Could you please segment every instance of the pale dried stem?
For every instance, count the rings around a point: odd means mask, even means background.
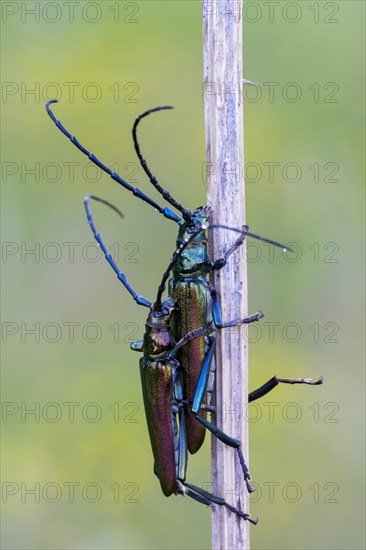
[[[203,92],[205,115],[207,178],[207,202],[213,209],[212,222],[240,228],[245,222],[244,161],[242,73],[242,3],[237,0],[225,0],[225,2],[203,2],[204,87]],[[217,413],[212,419],[224,432],[242,441],[242,450],[248,464],[248,428],[244,413],[247,405],[248,383],[248,351],[242,327],[217,331],[216,358],[216,395]],[[227,502],[248,513],[248,500],[242,472],[235,450],[212,438],[212,492],[224,497]],[[212,281],[220,297],[223,321],[246,317],[247,312],[247,273],[243,247],[230,258],[226,267],[214,273]],[[213,511],[212,530],[212,548],[221,550],[249,549],[249,522],[244,521],[223,507],[218,507]],[[216,258],[224,252],[236,237],[222,229],[210,232],[211,246]]]

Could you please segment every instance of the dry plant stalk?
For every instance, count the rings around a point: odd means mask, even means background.
[[[239,228],[245,223],[243,107],[242,82],[242,2],[237,0],[226,0],[222,2],[207,2],[203,0],[204,97],[206,142],[207,204],[213,208],[212,222]],[[242,441],[243,454],[248,465],[248,426],[242,413],[247,405],[248,385],[248,352],[242,326],[217,331],[216,358],[216,382],[215,399],[218,406],[214,421],[226,433]],[[248,499],[242,471],[235,451],[212,437],[212,471],[213,493],[223,496],[229,503],[248,513]],[[224,269],[213,273],[212,282],[220,297],[223,321],[244,317],[248,314],[247,299],[247,269],[244,260],[244,247],[233,255]],[[213,512],[212,527],[212,548],[222,550],[249,549],[249,522],[241,520],[224,507],[216,507]],[[210,232],[211,248],[215,253],[218,258],[233,240],[233,234],[221,229]]]

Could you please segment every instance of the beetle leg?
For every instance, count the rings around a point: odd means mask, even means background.
[[[192,412],[195,418],[202,424],[212,433],[225,444],[237,449],[238,454],[248,492],[253,492],[253,488],[249,485],[250,475],[240,448],[241,442],[227,435],[216,426],[207,420],[197,415],[201,409],[204,396],[205,395],[215,346],[215,336],[211,336],[209,339],[209,343],[208,348],[196,388],[192,406]]]
[[[212,332],[213,332],[214,328],[213,326],[208,326],[210,327],[195,329],[191,331],[178,341],[173,348],[166,356],[167,360],[173,358],[179,349],[180,348],[189,341],[198,337],[204,336]]]
[[[242,231],[241,235],[227,251],[223,257],[219,259],[212,263],[212,267],[211,265],[212,270],[218,270],[223,268],[226,264],[230,255],[242,245],[244,241],[247,234],[248,228],[249,230],[248,226],[244,225],[242,227]]]
[[[224,506],[232,512],[236,514],[243,519],[246,520],[255,525],[258,523],[258,520],[251,519],[249,514],[243,512],[227,503],[223,498],[208,492],[201,488],[195,485],[186,482],[177,484],[177,492],[180,494],[186,495],[195,500],[199,502],[208,506],[212,506],[213,503],[220,506]]]
[[[134,351],[141,352],[143,351],[143,345],[144,341],[143,340],[139,340],[130,344],[130,349]]]
[[[239,319],[231,321],[224,323],[222,322],[221,313],[221,309],[216,291],[212,287],[211,291],[212,301],[212,310],[213,320],[216,327],[220,329],[225,328],[236,326],[243,324],[248,324],[252,322],[256,322],[264,316],[264,312],[260,311],[254,314],[243,319]]]
[[[319,385],[323,383],[323,377],[320,377],[317,381],[313,381],[309,378],[279,378],[275,376],[268,381],[266,383],[249,394],[248,398],[248,402],[251,402],[257,399],[262,397],[267,394],[271,391],[280,383],[296,384]]]
[[[179,442],[178,446],[177,469],[177,478],[183,482],[185,479],[188,460],[188,455],[187,440],[185,422],[185,418],[183,402],[183,381],[181,369],[176,369],[173,374],[173,389],[174,399],[178,406],[179,430]]]
[[[202,367],[195,391],[193,399],[192,408],[192,413],[196,416],[202,407],[202,403],[206,392],[208,382],[208,378],[211,370],[211,366],[215,345],[216,340],[215,335],[209,337],[208,347]]]
[[[203,410],[207,411],[211,413],[215,413],[217,409],[216,408],[215,406],[202,404],[200,409]]]
[[[242,453],[240,448],[241,442],[238,440],[228,435],[223,432],[216,426],[207,420],[195,414],[195,418],[201,423],[216,437],[225,444],[236,449],[237,451],[240,462],[244,476],[244,480],[249,494],[255,490],[250,485],[249,481],[251,478]]]
[[[244,85],[261,86],[263,85],[261,83],[257,83],[246,79],[242,79],[243,86]]]

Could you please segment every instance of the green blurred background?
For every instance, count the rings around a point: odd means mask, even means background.
[[[129,350],[129,341],[141,337],[146,310],[136,307],[95,250],[81,201],[90,192],[116,203],[126,213],[124,222],[96,204],[95,218],[108,246],[119,242],[119,263],[139,293],[152,298],[175,243],[176,227],[94,168],[54,127],[43,108],[47,98],[60,97],[54,113],[81,142],[130,181],[158,198],[137,166],[130,131],[135,116],[150,107],[168,103],[177,107],[173,112],[156,115],[145,122],[140,132],[143,150],[159,180],[188,208],[206,203],[203,164],[205,160],[202,79],[201,1],[147,1],[129,2],[2,2],[2,108],[3,366],[2,547],[10,549],[91,549],[210,548],[210,512],[185,498],[164,498],[154,475],[139,385],[138,356]],[[245,77],[263,83],[262,89],[245,88],[245,145],[247,169],[247,221],[252,230],[283,241],[296,243],[297,254],[291,262],[278,251],[252,242],[248,248],[250,312],[263,308],[267,317],[250,333],[250,380],[252,389],[273,375],[325,377],[323,387],[282,387],[249,412],[251,472],[259,490],[253,497],[252,513],[261,523],[251,531],[253,549],[292,548],[298,549],[365,548],[363,455],[364,417],[363,312],[363,200],[364,3],[359,1],[248,3],[244,13]],[[196,484],[209,483],[209,438],[202,453],[190,460],[189,479]]]

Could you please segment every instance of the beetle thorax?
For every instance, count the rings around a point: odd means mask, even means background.
[[[183,252],[176,263],[173,269],[174,277],[181,277],[198,274],[205,271],[209,261],[207,251],[207,240],[203,232],[201,242],[192,242]]]
[[[192,214],[192,225],[185,224],[180,227],[177,242],[177,247],[188,240],[192,238],[192,234],[202,228],[190,242],[188,246],[183,251],[179,257],[173,269],[174,277],[180,277],[189,274],[193,275],[206,270],[209,261],[207,251],[207,243],[206,230],[208,222],[208,217],[211,210],[209,207],[198,207]]]

